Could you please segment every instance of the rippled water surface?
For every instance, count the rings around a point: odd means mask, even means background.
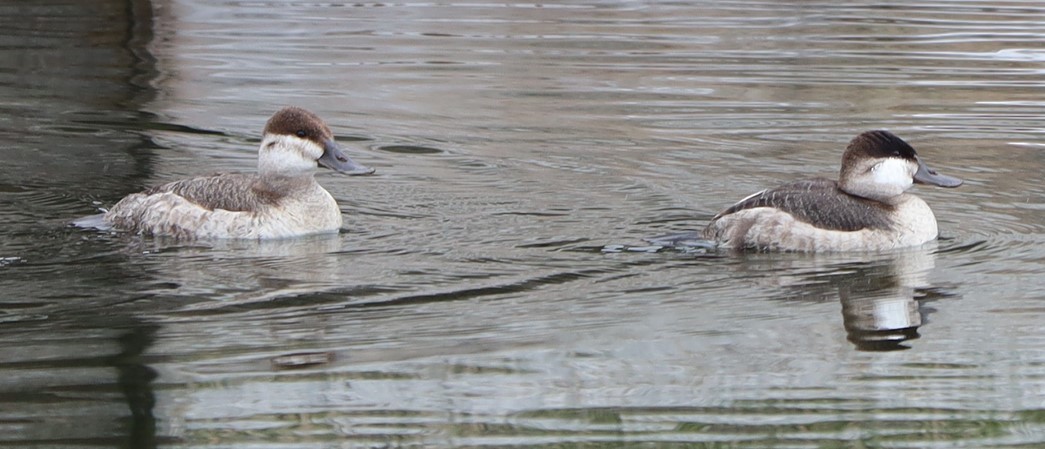
[[[1045,7],[1036,2],[641,2],[635,1],[350,3],[197,0],[53,1],[0,4],[0,293],[0,447],[626,447],[861,448],[1039,447],[1045,443],[1045,186]],[[843,255],[711,254],[641,248],[645,236],[699,229],[718,211],[755,190],[801,177],[834,176],[843,145],[861,130],[886,128],[906,139],[939,171],[966,179],[961,189],[915,189],[935,209],[943,239],[926,247],[892,253]],[[72,228],[68,224],[149,185],[213,171],[253,170],[261,126],[271,113],[284,104],[302,105],[325,117],[353,158],[378,170],[372,177],[317,176],[342,205],[346,230],[337,235],[275,242],[178,242]]]

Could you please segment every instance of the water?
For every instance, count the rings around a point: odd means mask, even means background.
[[[818,448],[823,447],[1038,447],[1045,442],[1045,300],[1042,102],[1045,8],[1034,2],[677,2],[580,1],[563,4],[456,2],[351,4],[207,1],[54,2],[0,5],[0,152],[0,447],[434,447],[525,446]],[[959,190],[917,188],[937,213],[943,239],[922,249],[865,255],[717,254],[604,250],[641,245],[648,236],[700,229],[715,212],[758,189],[806,176],[834,176],[842,146],[859,131],[886,127],[912,143],[932,167],[967,181]],[[149,185],[196,174],[252,168],[263,121],[285,103],[306,106],[325,118],[354,159],[379,171],[372,177],[318,176],[343,206],[346,233],[278,242],[175,242],[75,229],[68,224]]]

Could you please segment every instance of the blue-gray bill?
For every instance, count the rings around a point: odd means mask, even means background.
[[[375,169],[365,166],[354,161],[346,156],[338,144],[331,140],[327,140],[324,146],[324,154],[318,159],[318,163],[327,168],[349,175],[368,175],[374,173]]]
[[[918,165],[918,169],[914,176],[914,182],[948,188],[952,188],[960,186],[963,182],[961,179],[954,177],[940,174],[930,168],[919,158],[917,158]]]

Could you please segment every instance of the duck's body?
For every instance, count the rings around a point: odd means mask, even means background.
[[[851,141],[844,155],[839,182],[820,178],[796,182],[753,194],[715,216],[703,232],[703,237],[724,248],[807,252],[885,250],[921,245],[937,238],[938,230],[934,213],[922,199],[905,192],[916,182],[956,188],[962,180],[938,174],[927,167],[918,157],[913,148],[901,139],[886,131],[870,131],[859,135]]]
[[[314,174],[317,164],[348,174],[371,174],[373,170],[357,164],[344,156],[326,125],[314,114],[299,108],[285,108],[274,115],[267,124],[259,153],[259,170],[257,174],[226,173],[171,182],[125,197],[105,214],[104,220],[116,228],[141,234],[189,238],[265,239],[291,237],[321,233],[336,233],[342,225],[341,212],[334,198],[314,180]]]
[[[285,178],[264,178],[250,174],[227,173],[204,177],[198,177],[165,184],[124,198],[106,214],[106,219],[117,228],[143,234],[170,236],[178,238],[244,238],[257,239],[291,237],[312,234],[337,232],[342,224],[342,215],[334,198],[311,177]]]

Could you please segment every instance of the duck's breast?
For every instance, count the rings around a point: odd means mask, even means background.
[[[286,197],[278,204],[261,211],[256,225],[260,234],[274,238],[323,233],[335,233],[339,231],[343,222],[341,211],[336,201],[331,194],[316,183],[312,187],[302,191],[298,194]]]
[[[938,237],[938,223],[932,210],[924,200],[912,194],[902,194],[896,204],[893,218],[894,224],[892,229],[900,246],[916,246],[934,240]]]

